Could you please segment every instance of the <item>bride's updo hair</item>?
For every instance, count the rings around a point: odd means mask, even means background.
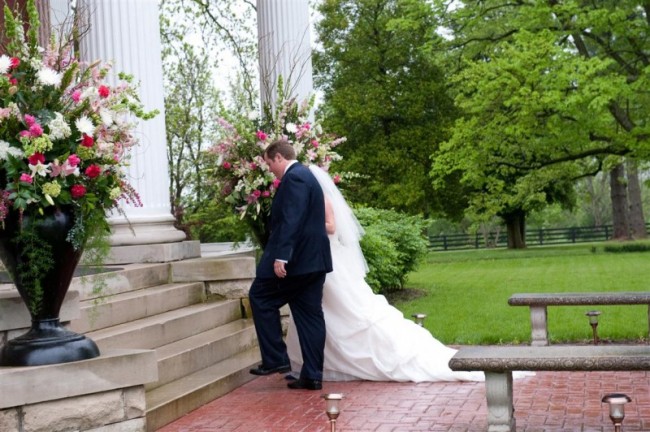
[[[284,159],[289,160],[296,160],[296,154],[295,150],[291,144],[287,140],[283,139],[279,139],[271,143],[265,150],[264,155],[270,159],[275,159],[276,154],[280,154]]]

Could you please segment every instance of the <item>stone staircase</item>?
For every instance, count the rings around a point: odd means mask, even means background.
[[[74,278],[71,290],[79,290],[81,317],[70,322],[70,328],[93,339],[102,351],[116,348],[155,349],[158,367],[158,381],[146,385],[146,407],[147,431],[154,431],[206,403],[255,378],[247,370],[261,361],[252,320],[248,318],[246,293],[254,274],[254,258],[245,256],[200,258],[168,263],[111,266],[106,274]],[[99,279],[103,280],[102,296],[93,293],[93,285]]]

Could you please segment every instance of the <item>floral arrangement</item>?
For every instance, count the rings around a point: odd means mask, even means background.
[[[294,146],[298,162],[317,165],[329,172],[331,162],[341,159],[334,149],[346,140],[344,137],[337,137],[324,133],[320,124],[309,120],[314,101],[313,97],[299,103],[293,98],[284,100],[273,113],[266,110],[267,123],[262,123],[255,114],[250,115],[236,126],[224,119],[218,119],[223,133],[222,139],[209,150],[217,156],[214,178],[218,189],[226,202],[230,204],[241,219],[248,222],[257,241],[263,246],[265,242],[265,222],[270,213],[271,201],[279,182],[269,170],[263,158],[264,151],[269,144],[279,139],[286,139]],[[341,175],[333,175],[333,179],[337,184],[341,179]]]
[[[27,5],[29,24],[25,34],[22,20],[6,6],[4,36],[8,42],[0,59],[0,224],[4,221],[10,211],[17,211],[35,218],[52,208],[70,206],[74,209],[75,225],[68,238],[77,248],[82,247],[90,234],[109,230],[106,212],[112,210],[120,211],[119,200],[135,205],[140,205],[139,195],[127,181],[124,167],[128,165],[129,151],[137,142],[133,134],[135,117],[146,119],[153,117],[157,113],[144,111],[130,76],[119,74],[120,83],[112,86],[106,81],[112,64],[99,62],[87,64],[76,58],[71,49],[72,44],[53,41],[45,50],[38,45],[39,16],[33,0],[28,0]]]

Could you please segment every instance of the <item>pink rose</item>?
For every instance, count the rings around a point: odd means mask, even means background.
[[[31,184],[33,181],[33,177],[26,173],[22,173],[20,177],[20,181],[22,182]]]
[[[91,165],[86,168],[84,174],[90,178],[94,178],[100,175],[101,172],[101,168],[97,165]]]
[[[40,124],[36,123],[35,123],[31,125],[29,129],[30,135],[33,137],[39,137],[43,134],[43,130]]]
[[[71,97],[75,103],[78,103],[81,99],[81,91],[79,90],[75,90],[71,95]]]
[[[69,156],[67,160],[68,164],[72,167],[75,167],[80,163],[81,159],[75,154],[73,154]]]
[[[272,185],[273,183],[273,187],[277,189],[279,186],[281,182],[278,178],[274,179]]]
[[[259,198],[261,195],[261,191],[257,190],[256,190],[252,192],[253,196],[256,196],[254,197]]]
[[[74,184],[70,189],[72,198],[74,199],[78,199],[82,197],[86,194],[86,188],[82,185],[78,184]]]
[[[267,136],[264,132],[260,130],[258,130],[257,133],[257,138],[261,141],[265,141],[267,138]]]
[[[29,156],[28,160],[30,165],[36,165],[40,162],[42,165],[45,161],[45,157],[44,154],[36,152],[30,156]]]
[[[110,93],[110,89],[106,86],[102,85],[98,88],[98,92],[101,98],[106,98],[108,97]]]

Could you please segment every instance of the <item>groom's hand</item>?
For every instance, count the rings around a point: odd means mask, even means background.
[[[274,262],[274,271],[277,277],[282,278],[284,278],[286,275],[285,262],[277,260],[275,261]]]

